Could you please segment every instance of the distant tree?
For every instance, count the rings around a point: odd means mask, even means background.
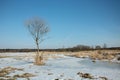
[[[85,50],[91,49],[91,47],[86,45],[78,45],[74,47],[74,49]]]
[[[49,29],[48,31],[48,26],[46,25],[44,21],[39,18],[32,18],[34,19],[30,19],[26,21],[26,25],[33,38],[35,41],[35,43],[37,47],[37,51],[35,59],[35,63],[36,65],[40,65],[43,64],[43,58],[42,53],[39,53],[39,48],[40,50],[39,45],[39,44],[45,40],[44,37],[47,32],[48,34]]]
[[[107,48],[107,44],[104,43],[103,46],[104,49]]]
[[[98,45],[94,48],[97,49],[101,49],[101,47],[102,46]]]
[[[91,49],[94,49],[93,45],[92,47],[91,45]]]

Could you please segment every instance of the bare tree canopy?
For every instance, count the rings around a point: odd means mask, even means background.
[[[45,34],[49,31],[48,27],[44,21],[39,18],[35,18],[31,19],[26,22],[26,26],[27,26],[29,31],[34,39],[34,40],[38,40],[40,43],[45,39],[43,38]]]

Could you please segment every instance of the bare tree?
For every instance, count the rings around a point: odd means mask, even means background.
[[[48,31],[48,27],[44,21],[39,18],[32,18],[34,19],[30,19],[26,21],[26,25],[33,38],[35,41],[35,43],[37,47],[37,52],[35,58],[35,63],[36,65],[40,65],[43,64],[43,60],[42,62],[43,58],[42,53],[39,53],[39,48],[40,50],[39,45],[39,44],[45,40],[44,37],[46,34],[47,32],[48,34],[49,29]]]
[[[101,49],[101,46],[100,45],[96,45],[95,49]]]
[[[105,42],[103,45],[104,50],[106,47],[107,49],[107,44]]]

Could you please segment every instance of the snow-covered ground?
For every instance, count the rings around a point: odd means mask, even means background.
[[[97,60],[96,62],[91,62],[93,61],[88,58],[78,58],[66,56],[59,54],[52,54],[55,56],[60,56],[57,58],[52,58],[52,57],[47,60],[43,66],[38,66],[33,64],[34,60],[33,58],[34,54],[32,53],[0,53],[1,56],[10,56],[5,58],[0,58],[0,69],[5,68],[3,67],[8,67],[8,66],[16,68],[22,68],[25,70],[21,71],[16,71],[9,74],[9,76],[14,76],[12,75],[27,73],[31,73],[37,76],[33,77],[28,78],[31,80],[91,80],[89,79],[80,77],[77,73],[79,72],[84,73],[88,73],[95,77],[97,79],[91,79],[93,80],[106,80],[98,77],[101,77],[99,76],[108,78],[108,80],[120,80],[120,64],[118,63],[109,62],[105,61],[101,61]],[[23,78],[17,78],[17,80],[28,80],[24,78]],[[49,56],[51,56],[50,54]]]

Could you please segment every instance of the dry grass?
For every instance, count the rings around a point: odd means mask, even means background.
[[[89,57],[93,59],[103,60],[104,59],[111,60],[115,58],[117,54],[118,55],[120,53],[120,49],[119,51],[117,50],[98,50],[94,51],[85,51],[75,52],[72,54],[70,55],[78,58],[83,57],[81,58],[88,57]]]
[[[22,71],[23,71],[23,68],[16,68],[10,67],[6,67],[2,69],[0,69],[0,80],[16,80],[18,78],[27,78],[25,79],[29,80],[29,77],[32,77],[37,76],[30,73],[26,73],[19,75],[19,74],[12,76],[6,76],[9,75],[11,73],[17,71],[15,70]]]
[[[18,78],[25,78],[37,76],[30,73],[25,73],[20,75],[18,74],[13,76],[13,77]]]
[[[107,77],[103,77],[99,76],[101,77],[96,77],[90,74],[91,73],[85,73],[79,72],[76,74],[83,78],[91,80],[97,80],[95,79],[99,80],[97,79],[102,80],[108,80],[108,78]]]
[[[93,59],[100,59],[98,60],[106,59],[111,60],[115,58],[117,54],[120,54],[120,50],[95,50],[93,51],[86,51],[72,52],[49,52],[45,51],[43,54],[43,59],[44,61],[48,59],[49,58],[59,58],[63,57],[59,55],[63,54],[61,55],[73,56],[78,58],[83,57],[81,58],[89,57]]]
[[[6,67],[2,69],[0,69],[0,77],[4,77],[9,74],[15,71],[16,70],[23,71],[22,67],[21,69],[19,68],[20,69],[16,68],[10,67]]]
[[[86,51],[72,52],[51,52],[47,51],[43,52],[43,59],[44,63],[48,58],[59,58],[63,57],[59,55],[63,54],[61,55],[73,56],[78,58],[83,57],[81,58],[88,57],[89,57],[93,59],[100,59],[98,60],[106,59],[111,60],[115,58],[117,54],[120,54],[120,50],[95,50],[93,51]],[[35,56],[35,52],[30,53],[32,52],[29,53],[24,56],[22,56],[20,57],[19,55],[17,56],[13,56],[18,59],[18,57],[21,58],[28,57],[30,58],[34,58]],[[8,56],[3,55],[3,53],[1,53],[0,56],[0,58],[5,58],[9,56],[10,58],[9,54]],[[12,55],[11,57],[13,57]]]

